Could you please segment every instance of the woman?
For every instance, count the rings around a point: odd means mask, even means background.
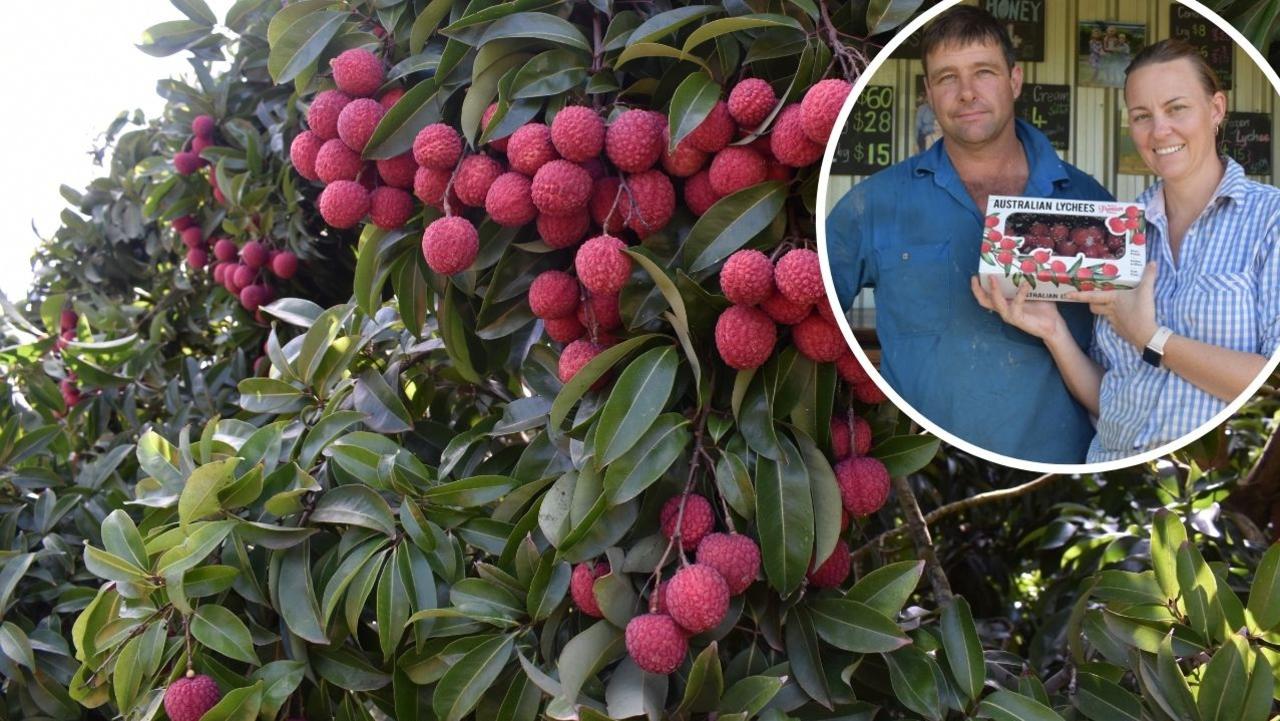
[[[1193,46],[1177,40],[1165,40],[1143,49],[1126,70],[1125,95],[1131,134],[1140,155],[1160,180],[1137,199],[1146,206],[1149,264],[1138,288],[1129,292],[1101,291],[1073,292],[1067,298],[1088,302],[1096,317],[1093,342],[1087,354],[1071,338],[1053,302],[1026,302],[1027,284],[1012,301],[1004,299],[994,282],[985,290],[974,277],[971,287],[979,303],[1013,325],[1044,340],[1073,396],[1097,418],[1097,431],[1086,457],[1089,463],[1120,459],[1173,442],[1205,423],[1243,392],[1262,372],[1280,339],[1280,190],[1248,180],[1237,162],[1217,154],[1217,134],[1226,112],[1226,100],[1215,75]]]

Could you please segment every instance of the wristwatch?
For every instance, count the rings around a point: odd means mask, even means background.
[[[1164,326],[1160,326],[1148,342],[1142,354],[1142,359],[1149,364],[1157,368],[1161,367],[1164,353],[1164,347],[1168,339],[1173,333],[1171,329]]]

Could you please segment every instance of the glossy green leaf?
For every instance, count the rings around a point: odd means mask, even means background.
[[[1257,567],[1250,589],[1247,607],[1256,622],[1259,629],[1265,631],[1274,630],[1280,623],[1280,544],[1273,543],[1264,554]]]
[[[1151,538],[1151,561],[1156,578],[1167,599],[1177,598],[1180,594],[1177,572],[1177,562],[1176,557],[1179,547],[1187,540],[1186,531],[1179,517],[1166,509],[1160,509],[1156,513],[1152,523]]]
[[[351,14],[340,11],[323,11],[306,15],[287,27],[277,40],[271,43],[267,66],[273,80],[279,85],[293,80],[315,63]]]
[[[941,617],[942,642],[948,664],[961,692],[973,701],[980,695],[986,677],[985,664],[981,646],[968,602],[961,596],[955,596],[949,604],[943,607]]]
[[[809,606],[816,631],[823,640],[838,648],[857,653],[887,653],[910,644],[910,640],[893,621],[878,611],[862,603],[846,599],[819,599],[811,602]]]
[[[257,716],[261,706],[263,690],[263,683],[259,681],[248,687],[235,689],[227,692],[216,705],[200,717],[201,721],[253,721]]]
[[[1064,721],[1061,716],[1050,708],[1031,698],[1002,689],[984,698],[978,708],[976,715],[981,718],[989,718],[998,721]]]
[[[1197,706],[1201,721],[1238,721],[1243,713],[1244,703],[1244,696],[1242,692],[1247,686],[1247,671],[1244,658],[1236,644],[1227,641],[1216,651],[1205,668],[1197,695]]]
[[[940,439],[926,435],[910,435],[908,436],[895,436],[875,446],[871,451],[870,455],[879,459],[885,466],[891,477],[905,477],[922,469],[929,464],[936,455],[940,447]]]
[[[511,657],[514,642],[512,637],[504,635],[495,637],[477,646],[463,657],[445,673],[436,686],[432,703],[436,716],[443,721],[459,721],[472,711],[482,696],[495,681]]]
[[[785,28],[792,29],[802,34],[804,30],[797,21],[790,17],[782,15],[758,13],[748,16],[717,19],[701,26],[689,35],[681,49],[685,52],[689,52],[700,44],[722,35],[735,32],[760,28]]]
[[[574,703],[585,681],[626,652],[622,630],[603,620],[595,623],[568,641],[560,652],[557,663],[560,678],[562,698]]]
[[[613,388],[596,424],[595,447],[597,462],[602,465],[611,464],[629,450],[653,424],[665,406],[674,384],[678,366],[675,347],[663,346],[649,350],[632,361],[620,375]]]
[[[1114,682],[1093,674],[1081,672],[1077,677],[1076,694],[1072,701],[1078,710],[1093,721],[1141,721],[1143,717],[1141,699]]]
[[[248,629],[239,617],[224,607],[214,604],[205,604],[197,608],[191,622],[191,632],[197,641],[226,656],[255,665],[259,665],[259,660],[253,649],[252,639]]]
[[[379,531],[389,536],[395,534],[395,521],[389,505],[377,492],[367,486],[349,485],[331,489],[321,495],[310,518],[316,522],[354,525]]]
[[[233,458],[207,464],[196,469],[187,480],[179,498],[178,507],[179,518],[184,528],[194,521],[200,520],[219,511],[221,507],[218,497],[219,491],[233,479],[233,472],[240,459]]]
[[[909,709],[932,721],[941,721],[945,714],[937,680],[943,676],[935,660],[917,647],[908,646],[883,655],[888,668],[891,686],[897,699]]]
[[[696,221],[686,240],[682,251],[684,264],[691,272],[699,272],[714,266],[745,245],[751,238],[771,224],[783,207],[787,194],[786,185],[776,181],[769,181],[740,190],[719,200]]]
[[[756,504],[755,515],[759,533],[763,565],[769,584],[785,597],[798,587],[804,579],[811,560],[814,540],[812,499],[808,474],[796,448],[784,438],[782,461],[757,458],[756,477]]]
[[[619,504],[637,497],[671,468],[687,447],[691,439],[688,419],[678,414],[670,413],[659,416],[627,452],[615,461],[609,464],[604,473],[604,490],[612,504]]]
[[[669,112],[669,124],[670,130],[669,147],[673,148],[701,124],[710,113],[720,99],[722,89],[705,71],[695,71],[687,76],[677,87],[672,95]]]
[[[796,680],[805,693],[817,703],[828,708],[832,708],[831,695],[823,665],[822,650],[812,617],[807,609],[798,605],[790,611],[784,627],[784,634],[786,655]]]

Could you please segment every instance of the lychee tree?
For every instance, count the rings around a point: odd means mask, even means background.
[[[0,573],[0,669],[9,717],[256,718],[970,718],[1268,718],[1272,706],[1280,551],[1268,550],[1266,510],[1222,501],[1265,490],[1274,459],[1275,394],[1259,398],[1231,427],[1165,464],[1085,479],[1028,478],[944,449],[883,403],[826,311],[813,237],[817,162],[841,102],[876,41],[917,9],[919,3],[703,5],[404,2],[238,2],[221,26],[200,0],[177,0],[183,19],[150,28],[142,49],[159,54],[191,51],[198,84],[166,82],[167,112],[116,139],[110,176],[69,199],[78,208],[41,252],[39,282],[24,307],[5,306],[0,450],[6,555]]]

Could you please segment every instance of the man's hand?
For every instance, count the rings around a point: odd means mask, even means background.
[[[1140,351],[1144,349],[1159,327],[1155,317],[1154,293],[1157,276],[1157,262],[1149,262],[1146,267],[1144,274],[1138,286],[1131,292],[1120,292],[1109,290],[1079,291],[1066,294],[1066,298],[1087,302],[1092,312],[1107,319],[1120,337]]]
[[[1004,321],[1033,336],[1046,340],[1061,332],[1066,332],[1066,326],[1054,302],[1046,301],[1027,301],[1030,285],[1022,284],[1013,299],[1005,299],[999,288],[999,280],[994,277],[989,278],[989,288],[982,288],[978,276],[971,276],[971,289],[978,303],[985,309],[998,313]]]

